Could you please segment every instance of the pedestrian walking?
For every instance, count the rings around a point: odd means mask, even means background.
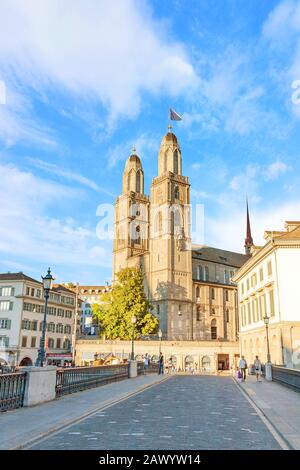
[[[147,352],[144,357],[144,362],[143,360],[144,366],[144,375],[147,375],[148,367],[149,369],[149,357]]]
[[[257,355],[254,363],[256,378],[257,382],[261,382],[260,378],[262,370],[261,361],[260,361],[258,356]]]
[[[159,375],[164,373],[164,358],[162,353],[160,353],[158,363],[158,373]]]
[[[244,357],[245,356],[242,356],[239,362],[239,366],[241,373],[242,377],[242,381],[245,381],[246,379],[246,375],[247,363]]]

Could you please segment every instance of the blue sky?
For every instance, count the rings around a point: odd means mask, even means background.
[[[242,251],[245,232],[245,198],[248,194],[255,243],[262,244],[264,229],[283,229],[284,220],[300,218],[300,132],[300,104],[292,102],[293,82],[300,79],[300,1],[224,0],[220,2],[209,0],[117,0],[111,1],[5,0],[1,2],[0,61],[0,271],[21,271],[38,278],[50,264],[58,281],[102,283],[111,279],[111,240],[99,240],[97,226],[101,218],[97,209],[100,204],[112,204],[121,190],[122,173],[133,144],[142,159],[147,194],[152,180],[157,173],[157,154],[160,142],[167,129],[168,109],[170,105],[183,116],[183,122],[173,124],[183,154],[183,174],[190,176],[192,204],[204,204],[204,240],[194,240],[222,248]]]

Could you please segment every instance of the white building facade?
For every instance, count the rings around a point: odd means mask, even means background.
[[[42,326],[44,311],[44,299],[42,283],[20,272],[21,273],[8,273],[0,274],[0,364],[15,366],[24,365],[34,365],[37,357],[42,331]],[[62,365],[67,362],[72,362],[73,357],[72,342],[76,316],[76,295],[70,290],[58,284],[51,289],[48,304],[46,338],[46,351],[48,363]]]
[[[252,256],[239,270],[232,279],[238,284],[239,306],[240,341],[241,353],[246,357],[248,364],[253,363],[257,354],[265,363],[267,359],[267,330],[264,320],[265,315],[269,317],[268,331],[269,349],[272,363],[274,364],[300,368],[300,291],[299,287],[300,271],[300,222],[286,222],[284,231],[265,231],[266,244],[261,247],[252,247]]]

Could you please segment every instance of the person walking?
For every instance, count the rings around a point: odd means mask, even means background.
[[[261,382],[260,378],[262,369],[261,361],[260,361],[258,356],[257,355],[254,363],[256,378],[257,382]]]
[[[164,360],[163,355],[164,354],[160,353],[158,363],[158,373],[159,375],[164,373]]]
[[[246,379],[246,375],[247,363],[244,357],[245,356],[242,356],[239,362],[239,366],[241,373],[242,377],[242,381],[245,381]]]
[[[149,358],[148,353],[146,353],[144,359],[144,375],[147,375],[147,373],[149,366]]]

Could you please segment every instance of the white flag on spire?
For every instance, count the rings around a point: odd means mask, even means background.
[[[182,117],[176,112],[172,109],[170,107],[169,112],[169,116],[170,120],[179,121],[183,120],[182,119]]]

